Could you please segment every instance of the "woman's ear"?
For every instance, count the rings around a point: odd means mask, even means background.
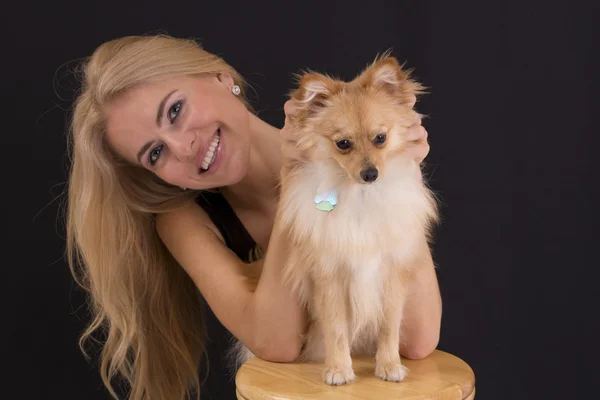
[[[217,78],[229,91],[231,88],[235,83],[235,82],[232,75],[228,72],[221,72],[217,74]]]

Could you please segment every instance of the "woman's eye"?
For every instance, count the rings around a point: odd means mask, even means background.
[[[183,100],[179,100],[170,107],[167,113],[168,114],[168,118],[171,123],[174,123],[180,112],[183,104]]]
[[[386,134],[381,133],[383,134],[378,134],[375,138],[374,142],[376,145],[380,145],[384,143],[387,137],[386,138]]]
[[[344,139],[337,142],[336,141],[336,145],[339,149],[344,150],[349,150],[352,145],[350,141],[346,139]]]
[[[151,166],[154,166],[155,164],[158,160],[160,156],[163,149],[164,145],[159,145],[151,150],[149,153],[148,159]]]

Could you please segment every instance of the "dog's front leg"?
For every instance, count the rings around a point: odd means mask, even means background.
[[[356,378],[352,368],[352,362],[349,343],[346,303],[346,295],[343,284],[328,279],[315,282],[314,293],[314,310],[322,336],[325,350],[325,366],[323,378],[328,385],[342,385]]]
[[[401,364],[399,349],[400,332],[400,328],[406,296],[406,286],[401,276],[393,276],[384,283],[383,298],[383,312],[384,314],[380,330],[377,346],[375,375],[383,380],[397,382],[403,381],[408,374],[408,369]]]

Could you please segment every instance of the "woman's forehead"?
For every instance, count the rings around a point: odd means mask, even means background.
[[[180,91],[186,93],[193,92],[196,94],[201,94],[206,91],[211,89],[207,78],[184,76],[177,76],[143,83],[128,89],[114,99],[109,105],[110,111],[117,108],[129,108],[129,112],[133,112],[137,111],[141,112],[146,111],[148,107],[153,106],[157,108],[152,112],[156,112],[161,101],[170,93],[176,91]]]
[[[154,84],[144,84],[130,89],[116,98],[106,107],[107,119],[107,140],[118,154],[135,163],[137,149],[153,136],[158,128],[155,123],[157,110],[164,91],[160,85]]]
[[[156,115],[161,96],[164,90],[152,84],[132,88],[123,93],[110,102],[106,108],[108,127],[109,130],[118,130],[123,127],[135,124],[148,125],[152,120],[152,114]]]

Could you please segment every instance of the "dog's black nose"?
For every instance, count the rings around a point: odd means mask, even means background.
[[[373,167],[369,167],[364,169],[360,172],[360,174],[361,178],[366,182],[368,183],[373,182],[378,178],[378,172],[377,168]]]

